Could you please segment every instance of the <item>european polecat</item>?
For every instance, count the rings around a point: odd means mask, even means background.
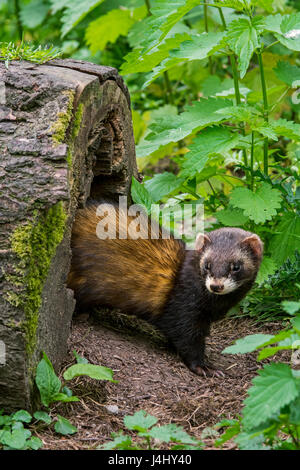
[[[67,285],[74,290],[77,303],[82,307],[101,305],[120,309],[125,313],[134,314],[150,322],[163,332],[176,348],[186,365],[195,373],[203,373],[207,367],[205,360],[205,338],[209,333],[211,323],[225,316],[229,309],[239,302],[249,290],[255,280],[262,259],[263,245],[258,235],[236,228],[221,228],[205,234],[198,234],[194,250],[187,250],[183,241],[174,238],[162,239],[160,228],[158,239],[150,239],[150,225],[145,217],[140,225],[140,232],[145,234],[142,239],[126,238],[129,225],[133,218],[113,203],[91,203],[87,208],[78,210],[72,233],[72,263]],[[97,233],[100,224],[104,221],[104,215],[96,216],[97,207],[98,213],[105,214],[105,223],[109,224],[109,217],[116,217],[117,222],[115,238],[101,239]]]

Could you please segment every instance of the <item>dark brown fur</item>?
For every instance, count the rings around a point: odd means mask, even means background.
[[[73,289],[79,306],[83,307],[101,305],[118,308],[126,313],[135,314],[148,320],[161,330],[172,342],[188,367],[196,373],[200,373],[205,364],[204,352],[205,348],[205,338],[208,334],[211,322],[223,317],[227,311],[241,300],[251,287],[255,279],[262,257],[262,244],[257,236],[243,230],[234,228],[224,228],[210,232],[195,251],[186,250],[183,242],[174,238],[162,239],[160,230],[158,239],[150,239],[150,226],[144,217],[139,228],[148,234],[148,239],[117,239],[121,228],[127,228],[134,218],[121,216],[116,205],[118,225],[116,239],[100,240],[96,234],[96,225],[104,218],[95,216],[98,203],[78,211],[73,228],[72,241],[72,265],[67,285]],[[216,280],[230,278],[232,283],[237,286],[234,291],[224,295],[217,295],[209,291],[206,285],[207,273],[205,266],[208,261],[210,268],[209,275]],[[238,261],[241,265],[239,272],[232,272],[230,267]]]

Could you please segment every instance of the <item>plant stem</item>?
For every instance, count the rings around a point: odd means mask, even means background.
[[[259,65],[261,81],[263,98],[263,113],[264,121],[267,122],[269,121],[269,110],[268,103],[267,90],[266,86],[264,70],[261,50],[260,49],[257,53]],[[264,173],[267,177],[268,173],[268,139],[269,138],[265,137],[264,142]]]
[[[251,159],[250,163],[251,171],[251,177],[250,188],[252,192],[254,189],[254,173],[253,175],[254,167],[254,131],[252,131],[251,148]]]
[[[150,0],[145,0],[145,4],[147,9],[147,16],[151,16],[152,14],[150,10],[151,7]]]
[[[168,72],[169,71],[165,71],[163,75],[164,75],[165,88],[166,88],[165,102],[168,104],[168,103],[173,104],[174,102],[172,90],[172,88],[169,77]],[[151,10],[151,5],[150,0],[145,0],[145,4],[147,9],[147,15],[148,17],[152,16]]]
[[[14,4],[15,14],[17,22],[17,28],[18,32],[19,40],[22,40],[23,36],[23,29],[21,20],[20,15],[20,9],[19,0],[14,0]]]
[[[166,70],[163,75],[164,75],[164,78],[166,90],[166,102],[172,104],[174,104],[173,96],[172,91],[172,87],[169,78],[168,72]]]
[[[230,59],[234,83],[235,95],[236,103],[237,105],[241,104],[241,97],[239,87],[239,81],[237,68],[236,63],[236,59],[234,54],[230,54]],[[227,28],[226,21],[221,7],[218,7],[219,13],[222,23],[224,30],[228,29]],[[243,158],[245,166],[249,165],[248,164],[247,156],[246,151],[247,150],[243,149]],[[245,136],[245,125],[241,123],[241,130],[243,135]]]
[[[204,0],[204,15],[205,31],[208,32],[208,9],[207,0]],[[213,71],[212,70],[213,63],[212,65],[212,59],[210,55],[209,57],[209,67],[210,73],[212,76]]]

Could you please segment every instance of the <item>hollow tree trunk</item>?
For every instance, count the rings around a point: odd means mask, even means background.
[[[40,66],[25,62],[11,62],[7,70],[0,62],[0,408],[4,407],[6,412],[15,409],[32,407],[34,392],[34,374],[36,365],[41,356],[41,351],[45,351],[55,366],[59,366],[66,352],[67,342],[74,305],[73,292],[66,288],[66,280],[70,265],[70,236],[76,208],[84,205],[88,197],[98,198],[103,196],[116,198],[128,194],[132,175],[136,173],[135,153],[128,90],[115,69],[74,60],[57,60]]]

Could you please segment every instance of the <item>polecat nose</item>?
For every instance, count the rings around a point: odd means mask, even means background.
[[[219,292],[223,291],[224,287],[224,285],[222,284],[210,284],[210,287],[213,292]]]

